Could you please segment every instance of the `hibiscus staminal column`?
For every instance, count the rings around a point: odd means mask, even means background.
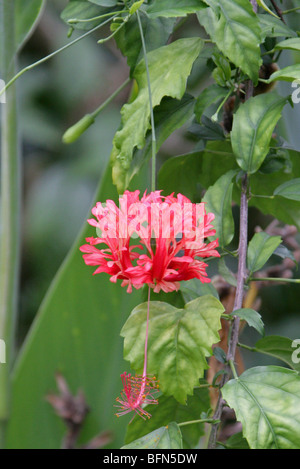
[[[121,396],[116,399],[119,410],[116,414],[118,417],[126,414],[132,411],[145,420],[151,418],[151,414],[144,409],[144,405],[154,404],[158,404],[158,400],[153,396],[158,392],[159,386],[158,382],[155,376],[147,376],[147,357],[148,343],[149,321],[150,297],[150,286],[148,289],[148,301],[147,312],[146,329],[143,372],[142,375],[137,375],[133,376],[125,372],[121,374],[121,378],[123,385],[123,389],[121,393]]]

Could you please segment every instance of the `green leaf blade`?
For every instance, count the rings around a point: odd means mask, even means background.
[[[172,422],[168,425],[160,428],[124,446],[120,449],[182,449],[182,438],[180,429],[176,422]]]
[[[148,343],[148,363],[147,367],[148,373],[158,376],[161,390],[165,395],[172,395],[180,403],[185,404],[188,395],[193,395],[193,388],[197,385],[207,366],[206,358],[212,354],[212,344],[219,342],[220,317],[225,308],[215,297],[205,295],[186,304],[183,309],[178,309],[166,303],[160,302],[150,302],[149,336]],[[133,309],[120,334],[125,338],[124,345],[124,358],[130,361],[132,368],[138,372],[142,370],[144,361],[144,346],[146,326],[147,303],[144,303]]]
[[[262,62],[260,53],[261,33],[258,18],[254,13],[250,2],[242,0],[205,0],[210,7],[198,13],[198,19],[212,39],[223,53],[227,57],[238,67],[240,67],[256,84],[258,80],[258,74],[259,68]]]
[[[266,263],[276,249],[281,243],[281,236],[271,236],[264,232],[259,232],[254,235],[250,242],[248,247],[247,260],[247,265],[250,272],[250,277],[253,272],[260,270]]]
[[[155,18],[161,16],[168,17],[172,17],[185,16],[188,14],[195,13],[200,10],[206,7],[202,1],[198,0],[154,0],[147,10],[148,17]]]
[[[251,98],[241,105],[234,116],[233,126],[231,134],[232,144],[232,148],[240,167],[249,174],[255,173],[259,169],[265,158],[268,152],[271,139],[274,128],[281,115],[282,110],[287,100],[272,93],[268,93]]]
[[[259,366],[246,371],[237,379],[231,380],[223,387],[222,392],[224,398],[230,406],[235,410],[237,418],[242,423],[244,436],[247,440],[251,449],[298,449],[300,438],[300,376],[294,371],[275,366]]]
[[[234,235],[234,223],[232,211],[232,192],[233,186],[232,179],[237,174],[237,170],[231,170],[219,178],[213,186],[209,187],[203,199],[206,205],[206,211],[211,212],[215,214],[215,218],[213,222],[216,233],[215,237],[219,238],[219,243],[221,247],[224,247],[230,243]]]
[[[276,196],[280,196],[291,200],[300,201],[300,178],[296,178],[286,182],[282,184],[278,187],[275,189],[274,194]]]

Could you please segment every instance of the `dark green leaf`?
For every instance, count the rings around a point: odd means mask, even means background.
[[[202,114],[207,107],[223,98],[227,95],[228,91],[227,89],[222,87],[215,84],[213,84],[208,87],[204,89],[197,99],[195,106],[195,115],[199,123],[201,120]]]
[[[195,420],[199,419],[201,412],[205,412],[210,408],[210,401],[208,388],[195,389],[193,396],[189,396],[187,400],[187,404],[183,405],[177,402],[173,397],[162,395],[158,400],[158,405],[147,406],[146,410],[152,414],[151,419],[145,421],[139,418],[135,418],[130,425],[128,425],[125,442],[127,444],[138,438],[143,436],[160,427],[166,425],[171,421],[175,421],[178,423]],[[194,448],[197,444],[200,438],[204,433],[204,424],[194,424],[192,425],[183,426],[181,430],[182,434],[184,448]]]
[[[205,295],[211,295],[219,300],[219,296],[217,291],[212,282],[203,284],[197,279],[193,279],[188,281],[182,281],[180,286],[180,290],[182,293],[185,303],[193,300]]]
[[[254,14],[251,3],[243,0],[204,0],[210,7],[197,14],[199,22],[203,25],[209,35],[226,57],[228,57],[236,66],[240,68],[257,84],[259,68],[262,62],[260,53],[261,33],[257,16]]]
[[[187,14],[194,13],[206,7],[206,6],[202,1],[198,0],[154,0],[147,10],[147,13],[149,17],[155,18],[160,16],[171,17],[186,16]]]
[[[300,438],[300,375],[294,371],[276,366],[262,366],[248,369],[237,379],[229,381],[222,389],[222,396],[235,411],[237,419],[242,423],[244,436],[247,440],[251,449],[298,449]]]
[[[150,303],[149,335],[148,350],[148,373],[158,375],[161,391],[167,395],[173,395],[180,403],[185,404],[187,395],[193,395],[193,390],[207,367],[206,357],[212,354],[212,344],[219,342],[220,316],[224,310],[223,306],[215,297],[207,295],[187,303],[183,309],[178,309],[166,303],[154,301]],[[124,346],[124,358],[129,360],[133,369],[138,372],[142,370],[144,361],[144,347],[146,328],[147,303],[144,303],[133,309],[120,334],[125,337]]]
[[[22,0],[15,0],[15,23],[16,45],[16,51],[19,51],[26,41],[32,32],[39,18],[43,8],[45,1],[43,0],[28,0],[25,2]]]
[[[256,311],[252,309],[248,308],[243,308],[235,310],[233,314],[237,316],[241,319],[247,322],[247,324],[257,330],[258,333],[263,336],[264,334],[264,324],[262,320],[261,315]]]
[[[248,247],[247,260],[247,264],[249,271],[250,278],[252,273],[258,271],[264,266],[281,242],[282,241],[280,236],[271,236],[264,232],[257,232],[253,237],[250,242]]]
[[[213,121],[209,118],[203,114],[201,120],[201,125],[195,123],[189,128],[189,132],[199,140],[225,140],[225,136],[223,127],[218,123]]]
[[[91,3],[93,3],[100,6],[105,7],[112,7],[117,5],[118,1],[119,0],[87,0]]]
[[[182,438],[180,429],[176,422],[172,422],[168,425],[160,428],[134,441],[129,444],[122,447],[121,449],[182,449]]]
[[[262,38],[269,37],[297,37],[297,33],[290,28],[279,19],[273,17],[267,14],[259,14],[258,16],[262,33]]]
[[[227,266],[224,258],[220,258],[218,262],[218,268],[219,274],[223,277],[225,281],[231,285],[236,287],[237,283],[237,280],[235,276]]]
[[[234,222],[232,212],[232,191],[233,185],[232,180],[237,172],[233,170],[228,172],[219,178],[214,185],[209,187],[203,199],[206,204],[206,211],[214,213],[215,217],[213,224],[216,231],[216,235],[215,237],[219,239],[219,245],[223,247],[227,246],[233,238],[234,234]]]
[[[267,336],[259,340],[255,345],[255,351],[274,357],[281,360],[287,364],[292,368],[300,372],[300,363],[296,356],[297,352],[295,354],[295,348],[293,348],[293,341],[286,337],[271,335],[273,336]]]
[[[72,19],[86,20],[92,18],[101,16],[114,11],[119,11],[119,8],[113,7],[105,7],[94,4],[87,1],[83,1],[71,0],[62,12],[61,15],[62,20],[69,24],[68,21]],[[108,17],[104,17],[96,20],[84,22],[72,23],[72,27],[75,29],[84,30],[89,30],[95,27],[108,19]]]
[[[228,449],[250,449],[246,439],[244,438],[243,437],[242,432],[240,432],[233,435],[229,438],[228,439],[225,444],[227,450]]]
[[[165,97],[159,106],[157,106],[154,112],[154,116],[156,136],[156,150],[158,151],[160,147],[163,143],[176,129],[181,127],[186,121],[192,117],[195,100],[192,96],[185,94],[181,100]],[[135,149],[130,167],[126,175],[125,187],[127,188],[134,175],[139,172],[141,168],[150,158],[152,154],[152,139],[151,130],[149,130],[146,137],[146,142],[143,150]],[[188,178],[189,174],[185,171],[182,175],[183,178],[185,173]]]
[[[243,104],[239,108],[234,116],[232,132],[231,131],[232,148],[238,163],[243,170],[251,174],[256,172],[263,162],[268,152],[271,139],[274,128],[277,122],[281,116],[281,112],[287,100],[272,93],[267,93],[249,99]]]
[[[285,246],[281,244],[276,249],[273,254],[278,256],[284,259],[286,258],[290,258],[292,260],[297,264],[294,254]]]

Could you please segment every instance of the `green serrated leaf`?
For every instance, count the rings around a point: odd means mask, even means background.
[[[186,16],[187,14],[194,13],[207,7],[202,1],[198,0],[154,0],[147,10],[147,13],[149,17],[155,18],[160,16],[171,17]]]
[[[252,327],[257,330],[258,333],[263,336],[264,334],[264,324],[262,320],[261,315],[256,311],[250,308],[243,308],[235,310],[233,314],[239,317],[243,320],[246,321],[249,326]]]
[[[184,308],[179,309],[162,302],[150,302],[149,336],[148,349],[148,364],[147,369],[148,373],[158,375],[161,391],[167,395],[171,395],[181,403],[185,404],[187,395],[193,395],[193,390],[207,367],[206,357],[212,355],[212,344],[219,342],[220,317],[225,307],[213,296],[205,295],[186,304]],[[144,345],[146,329],[147,303],[143,303],[134,309],[122,329],[121,334],[124,338],[124,358],[130,362],[132,368],[138,372],[143,369],[144,355]]]
[[[281,242],[282,241],[280,236],[271,236],[264,232],[257,232],[253,237],[250,242],[248,247],[247,260],[247,266],[249,270],[249,276],[251,277],[252,273],[258,271],[264,266]]]
[[[250,2],[243,0],[204,0],[210,7],[197,14],[199,22],[203,25],[209,35],[226,57],[228,57],[236,66],[240,68],[257,84],[259,68],[262,62],[260,53],[261,33],[258,19],[253,10]]]
[[[255,351],[264,354],[274,357],[281,360],[300,373],[300,363],[297,356],[297,350],[295,354],[295,347],[292,346],[294,341],[289,338],[275,335],[270,335],[272,336],[267,336],[259,340],[255,345]]]
[[[145,136],[150,124],[150,112],[147,79],[144,60],[141,61],[135,69],[133,74],[137,81],[139,89],[139,92],[135,100],[129,104],[125,104],[121,110],[122,118],[122,128],[115,134],[111,159],[113,167],[113,178],[114,182],[117,186],[119,192],[124,192],[126,173],[130,167],[133,151],[136,147],[140,149],[145,145]],[[164,96],[170,96],[177,99],[181,99],[185,91],[187,79],[191,71],[192,66],[203,46],[203,41],[199,38],[187,38],[178,40],[149,53],[148,58],[153,107],[157,106],[161,101]]]
[[[171,422],[169,425],[161,427],[145,436],[142,437],[134,441],[129,444],[122,447],[121,449],[182,449],[182,438],[180,429],[176,422]]]
[[[278,187],[275,189],[274,194],[276,196],[280,196],[291,200],[300,201],[300,178],[296,178],[286,182],[282,184]]]
[[[227,402],[235,411],[238,420],[242,423],[244,436],[247,440],[251,449],[298,449],[300,438],[300,375],[294,371],[276,366],[259,366],[246,371],[237,379],[229,381],[222,389],[222,395]]]
[[[241,168],[248,173],[255,173],[259,168],[263,162],[269,150],[269,147],[275,125],[281,116],[281,111],[288,100],[271,93],[256,96],[249,99],[243,104],[239,108],[234,116],[232,132],[231,131],[232,148],[238,163]]]
[[[162,395],[158,400],[158,405],[151,405],[146,408],[151,414],[151,419],[145,421],[139,418],[135,418],[127,428],[125,443],[127,444],[141,437],[162,426],[166,425],[171,421],[175,421],[178,423],[195,420],[199,419],[200,414],[207,411],[210,406],[210,401],[208,388],[195,389],[193,396],[189,396],[186,405],[182,405],[171,396],[166,396]],[[202,423],[184,426],[181,429],[184,448],[194,448],[197,444],[200,438],[204,433],[204,426]]]
[[[216,230],[216,234],[215,238],[219,238],[219,245],[223,247],[227,246],[233,238],[234,234],[234,222],[232,212],[232,190],[233,186],[232,179],[238,173],[234,170],[231,170],[219,178],[213,186],[209,187],[203,199],[206,205],[206,211],[214,213],[215,217],[213,223]]]
[[[240,432],[233,435],[229,438],[228,439],[225,444],[227,450],[228,449],[250,449],[246,439],[244,438],[243,437],[242,432]]]

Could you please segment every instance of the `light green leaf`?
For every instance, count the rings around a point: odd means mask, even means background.
[[[187,14],[194,13],[206,7],[202,1],[198,0],[154,0],[147,10],[147,13],[149,17],[155,18],[160,16],[171,17],[186,16]]]
[[[276,81],[285,81],[292,82],[296,80],[300,80],[300,64],[296,64],[284,68],[273,73],[267,81],[265,82],[270,83]]]
[[[176,41],[153,51],[148,54],[148,58],[153,107],[157,106],[161,101],[164,96],[170,96],[177,99],[181,99],[185,91],[187,79],[191,71],[192,66],[199,54],[203,46],[203,41],[199,38],[185,38]],[[145,136],[150,124],[150,112],[147,79],[144,59],[136,67],[133,74],[137,81],[139,89],[138,95],[134,101],[124,105],[121,111],[122,117],[122,128],[115,134],[111,159],[113,167],[113,179],[120,193],[124,190],[124,185],[125,173],[129,169],[132,158],[132,154],[135,147],[141,149],[145,144]]]
[[[275,49],[287,49],[299,51],[300,49],[300,38],[296,37],[298,38],[293,38],[287,39],[278,43],[275,45]]]
[[[261,269],[266,263],[269,259],[275,250],[280,244],[282,240],[280,236],[271,236],[264,232],[257,232],[253,237],[250,242],[248,247],[247,260],[247,266],[249,270],[249,276],[251,277],[252,273],[257,271]]]
[[[275,189],[274,194],[276,196],[280,196],[289,199],[297,201],[300,201],[300,178],[296,178],[286,182],[282,184],[278,187]]]
[[[262,62],[260,53],[261,33],[258,19],[253,10],[250,2],[243,0],[204,0],[210,7],[197,14],[199,22],[203,25],[209,35],[226,57],[228,57],[236,66],[240,68],[257,84],[259,68]]]
[[[121,449],[182,449],[182,438],[180,429],[176,422],[171,422],[169,425],[161,427],[145,436],[142,437],[134,441],[129,444],[122,447]]]
[[[231,170],[219,178],[214,185],[209,187],[203,199],[206,205],[206,211],[211,212],[215,214],[215,218],[213,221],[214,228],[216,229],[216,234],[214,238],[219,238],[219,246],[224,247],[230,243],[234,235],[234,222],[232,212],[232,190],[233,186],[232,179],[238,172],[234,170]]]
[[[206,108],[212,104],[215,103],[225,97],[228,93],[228,89],[224,88],[215,84],[213,84],[203,90],[199,96],[196,101],[195,108],[195,114],[196,118],[200,123],[203,112]]]
[[[259,340],[255,345],[255,351],[264,354],[274,357],[281,360],[300,373],[300,364],[296,356],[295,360],[294,356],[297,352],[295,354],[295,349],[293,346],[293,342],[290,338],[274,335],[270,335],[272,336],[267,336]]]
[[[158,375],[161,391],[167,395],[171,395],[181,403],[185,405],[187,394],[192,395],[194,387],[198,384],[207,366],[206,357],[212,355],[212,345],[219,342],[220,316],[224,310],[223,305],[213,296],[205,295],[186,304],[184,308],[178,309],[166,303],[154,301],[150,303],[149,335],[148,350],[148,362],[147,373]],[[133,309],[120,334],[125,338],[124,345],[124,358],[130,362],[133,369],[138,372],[142,370],[144,359],[144,347],[146,328],[147,303],[144,303]]]
[[[179,423],[198,419],[202,412],[206,412],[210,407],[210,400],[208,388],[195,389],[193,396],[189,396],[186,405],[182,405],[171,396],[160,396],[158,400],[158,405],[150,405],[145,408],[151,415],[151,419],[145,421],[139,418],[135,418],[127,428],[125,443],[127,444],[141,437],[162,426],[166,425],[171,421],[175,421]],[[204,424],[196,424],[183,426],[181,430],[184,448],[194,448],[197,444],[200,438],[204,433]]]
[[[240,167],[245,171],[251,174],[256,172],[263,162],[269,150],[269,145],[275,125],[281,116],[281,111],[288,100],[271,93],[256,96],[249,99],[243,104],[239,108],[234,116],[232,132],[231,131],[232,148]]]
[[[242,308],[234,311],[233,314],[239,317],[243,320],[246,321],[249,326],[252,327],[257,330],[259,334],[264,335],[264,324],[262,320],[261,315],[256,311],[250,308]]]
[[[86,442],[103,430],[111,430],[114,435],[114,445],[119,448],[123,441],[127,419],[113,419],[113,406],[121,388],[120,374],[125,370],[126,363],[122,360],[122,342],[119,335],[125,316],[141,299],[141,291],[134,291],[130,295],[118,284],[112,284],[106,274],[92,275],[92,269],[85,265],[78,247],[85,243],[86,236],[95,236],[94,229],[85,222],[83,229],[55,278],[42,304],[17,361],[13,374],[12,411],[8,431],[7,447],[25,449],[59,449],[65,429],[60,419],[46,400],[48,394],[56,391],[55,374],[58,370],[64,375],[73,393],[82,388],[91,411],[81,434],[82,441]],[[102,201],[108,198],[117,201],[118,197],[111,180],[111,172],[108,166],[103,183],[96,193],[95,201]]]
[[[235,411],[237,419],[242,423],[244,436],[247,440],[251,449],[298,449],[300,438],[300,376],[295,371],[275,366],[259,366],[246,371],[237,379],[231,380],[222,388],[222,396]]]

